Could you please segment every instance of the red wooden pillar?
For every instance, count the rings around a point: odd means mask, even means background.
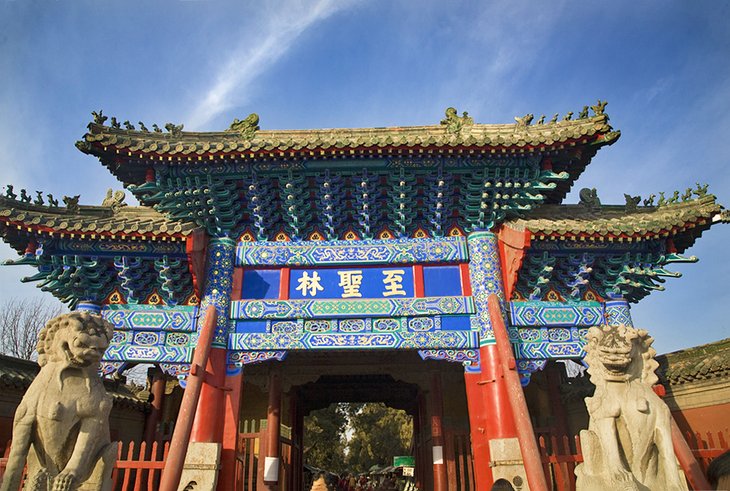
[[[279,473],[280,465],[280,444],[281,378],[279,373],[275,369],[270,373],[269,380],[269,392],[267,414],[267,426],[265,452],[264,467],[264,489],[271,490],[278,490]]]
[[[446,467],[444,459],[444,444],[443,419],[443,399],[440,373],[437,372],[432,374],[431,381],[430,401],[431,417],[432,457],[434,480],[434,491],[447,491],[447,480]]]
[[[166,463],[162,473],[159,491],[176,491],[179,484],[187,451],[196,410],[205,374],[204,369],[207,363],[210,352],[217,320],[217,313],[216,308],[212,305],[207,308],[203,327],[200,332],[198,344],[194,352],[186,387],[181,404]]]
[[[148,377],[151,382],[151,392],[152,398],[150,412],[147,416],[145,423],[144,440],[149,444],[147,448],[151,448],[151,443],[159,439],[159,435],[158,426],[160,422],[164,405],[165,391],[166,382],[164,373],[158,367],[153,367],[148,370]]]
[[[490,488],[494,480],[490,464],[492,460],[490,452],[490,440],[510,438],[517,438],[517,432],[509,401],[502,368],[500,368],[496,345],[492,344],[480,347],[480,373],[465,373],[466,390],[470,422],[470,431],[476,488],[478,490],[486,490]]]
[[[191,434],[191,442],[221,442],[223,433],[224,407],[224,388],[226,377],[227,351],[222,348],[212,348],[206,367],[206,374],[197,407],[196,414]]]
[[[515,360],[502,315],[499,299],[494,293],[488,296],[488,308],[497,348],[498,365],[502,370],[505,385],[517,432],[520,449],[529,486],[532,491],[547,491],[547,486],[539,452],[522,387],[520,382]]]
[[[238,369],[234,374],[227,375],[225,380],[224,411],[224,416],[221,459],[221,468],[217,485],[217,491],[234,491],[236,487],[236,456],[239,427],[240,406],[242,397],[243,379],[242,369]]]

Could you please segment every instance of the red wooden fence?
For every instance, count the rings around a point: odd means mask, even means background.
[[[114,491],[152,491],[157,489],[160,477],[169,449],[169,441],[162,446],[155,442],[150,449],[144,441],[140,446],[130,441],[125,452],[122,444],[119,445],[116,463],[112,472],[113,487]],[[0,457],[0,479],[5,471],[10,450],[10,441],[5,446],[2,459]]]
[[[694,434],[687,432],[685,437],[696,459],[705,473],[709,464],[713,459],[730,449],[730,431],[726,429],[717,433],[713,436],[711,432],[707,432],[704,439],[699,432]]]
[[[112,475],[113,489],[117,491],[152,491],[158,488],[161,475],[169,450],[169,442],[165,442],[163,446],[159,446],[158,442],[154,442],[150,449],[144,441],[135,449],[135,442],[129,442],[127,452],[123,452],[123,445],[119,446],[117,460]]]
[[[447,454],[449,457],[448,465],[449,483],[449,487],[455,491],[474,491],[475,487],[472,456],[471,451],[470,436],[467,434],[458,434],[452,434],[447,443]],[[453,455],[453,461],[450,459]]]
[[[567,436],[558,437],[554,435],[548,437],[540,436],[538,440],[543,468],[547,481],[554,491],[575,491],[575,478],[574,471],[576,466],[583,461],[580,440],[577,435],[572,439]],[[687,433],[685,437],[695,457],[705,473],[711,461],[729,449],[730,435],[727,428],[714,434],[707,432],[704,437],[699,433],[693,434]]]
[[[156,442],[149,448],[144,442],[140,445],[131,442],[125,446],[119,445],[118,457],[112,475],[115,491],[151,491],[156,489],[169,449],[169,441],[162,446]],[[583,461],[579,437],[570,438],[566,436],[558,437],[553,435],[547,438],[543,435],[538,439],[544,473],[549,484],[554,491],[575,491],[575,481],[574,468]],[[258,461],[258,453],[261,440],[261,431],[239,434],[239,443],[237,457],[236,478],[243,491],[254,491],[257,485]],[[686,438],[704,472],[712,460],[730,448],[730,432],[726,429],[715,434],[708,432],[704,435],[687,433]],[[453,441],[449,442],[455,458],[453,463],[457,481],[456,489],[465,491],[473,489],[473,480],[471,456],[466,435],[453,435]],[[284,437],[282,441],[283,479],[291,478],[291,443]],[[0,459],[0,479],[4,473],[10,449],[10,441],[5,446]]]
[[[236,481],[242,491],[255,491],[257,487],[258,469],[258,457],[259,445],[262,440],[259,432],[253,433],[239,433],[236,457]]]

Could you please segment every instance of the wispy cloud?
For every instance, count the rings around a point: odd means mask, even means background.
[[[319,0],[315,2],[299,1],[289,1],[277,5],[268,17],[261,22],[261,30],[253,42],[249,39],[234,50],[215,77],[211,87],[207,89],[202,97],[198,98],[199,102],[186,119],[187,125],[192,129],[198,129],[226,110],[246,102],[252,83],[278,61],[282,56],[288,52],[298,38],[305,32],[337,12],[345,9],[353,4],[356,0]]]

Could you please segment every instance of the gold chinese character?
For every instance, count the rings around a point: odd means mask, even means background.
[[[302,296],[306,297],[308,293],[313,297],[317,295],[317,291],[322,291],[325,289],[321,286],[320,281],[321,279],[317,272],[313,272],[311,278],[307,272],[303,272],[302,277],[298,279],[299,286],[295,290],[301,290]]]
[[[342,298],[363,297],[360,292],[360,288],[362,281],[362,271],[359,270],[355,271],[337,271],[340,278],[339,286],[343,287],[343,291]]]
[[[404,270],[388,270],[382,273],[386,276],[383,280],[386,291],[382,293],[386,297],[396,295],[407,295],[402,285]]]

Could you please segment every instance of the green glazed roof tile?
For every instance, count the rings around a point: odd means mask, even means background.
[[[544,205],[533,210],[525,217],[505,222],[510,227],[517,230],[528,230],[536,237],[575,237],[588,235],[596,239],[625,235],[639,238],[667,234],[674,235],[686,229],[707,225],[722,211],[722,207],[715,202],[715,196],[708,195],[698,199],[657,207],[639,207],[634,211],[627,212],[624,206],[603,206],[596,210],[580,205]]]
[[[668,382],[671,386],[690,382],[730,376],[730,337],[716,342],[666,354],[656,357],[660,366],[658,373],[662,382]]]
[[[135,235],[139,241],[151,238],[169,240],[183,240],[195,229],[193,225],[173,222],[150,207],[125,206],[117,209],[101,206],[79,206],[78,212],[72,213],[66,208],[51,207],[26,203],[0,196],[0,224],[9,227],[29,228],[33,231],[40,234],[52,233],[56,235],[65,234],[124,234]]]
[[[347,128],[303,130],[257,130],[250,139],[234,131],[161,133],[122,129],[91,123],[83,141],[98,147],[111,147],[119,151],[155,153],[173,156],[195,153],[216,153],[226,151],[245,150],[290,151],[305,148],[310,150],[327,149],[370,148],[387,146],[434,147],[466,145],[541,146],[565,143],[569,140],[604,135],[608,144],[619,136],[611,130],[606,114],[588,118],[554,123],[519,126],[515,124],[474,124],[463,126],[459,132],[450,132],[445,125],[378,128]],[[104,152],[97,150],[89,153],[99,154]]]

